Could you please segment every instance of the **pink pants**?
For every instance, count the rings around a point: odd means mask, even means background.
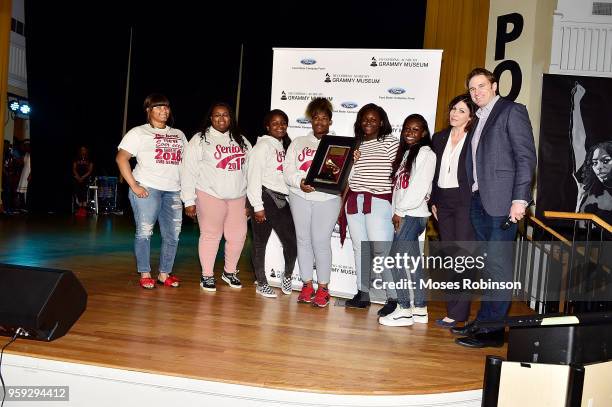
[[[203,275],[212,276],[216,256],[221,238],[224,234],[226,240],[225,249],[225,263],[224,270],[228,273],[234,273],[243,248],[247,232],[247,219],[245,213],[245,197],[229,200],[222,200],[196,189],[197,197],[196,201],[197,215],[200,231],[198,251]]]

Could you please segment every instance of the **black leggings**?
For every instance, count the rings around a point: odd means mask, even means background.
[[[252,250],[252,259],[255,275],[259,284],[267,283],[267,279],[265,269],[265,257],[266,247],[272,230],[275,231],[283,247],[283,252],[285,264],[285,274],[290,276],[294,268],[297,255],[296,238],[295,228],[288,201],[283,208],[278,208],[276,204],[264,189],[262,193],[263,204],[267,220],[262,223],[258,223],[252,218],[253,243]]]

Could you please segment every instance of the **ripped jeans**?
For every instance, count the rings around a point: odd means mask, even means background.
[[[159,272],[171,273],[175,258],[182,222],[182,205],[179,191],[164,191],[146,187],[149,194],[147,198],[138,198],[130,188],[129,199],[133,210],[136,228],[134,247],[137,265],[137,272],[142,273],[147,273],[151,271],[150,260],[150,242],[156,221],[158,221],[162,238],[159,266]]]

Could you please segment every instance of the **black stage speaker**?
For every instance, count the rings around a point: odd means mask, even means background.
[[[51,341],[65,335],[86,309],[87,299],[87,293],[72,271],[0,264],[0,335],[12,337],[19,328],[24,329],[19,336],[42,341]]]
[[[510,327],[508,342],[507,360],[516,362],[533,363],[563,364],[585,364],[612,360],[612,313],[606,312],[552,316],[540,315],[508,318],[507,323]]]

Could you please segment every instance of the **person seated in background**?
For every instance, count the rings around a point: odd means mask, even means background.
[[[86,208],[87,202],[87,192],[91,176],[93,172],[94,165],[89,156],[89,151],[87,147],[81,146],[78,151],[77,158],[72,162],[73,186],[74,194],[78,208],[75,212],[75,216],[86,216],[87,214]]]

